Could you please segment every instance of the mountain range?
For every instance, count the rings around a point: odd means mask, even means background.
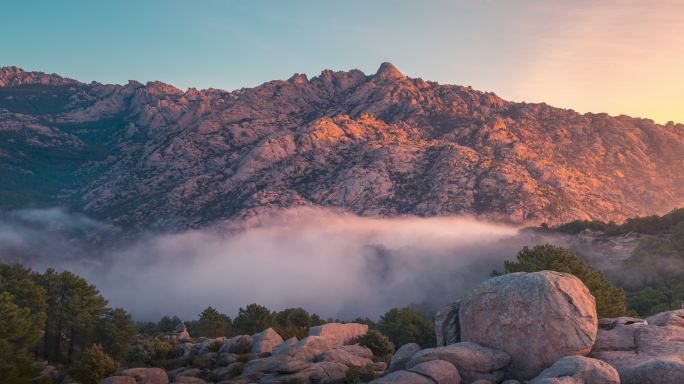
[[[0,210],[61,206],[123,227],[152,226],[169,229],[193,228],[227,219],[246,218],[268,209],[301,206],[334,207],[362,215],[375,216],[470,214],[506,222],[557,224],[577,219],[620,220],[634,216],[666,212],[684,203],[684,124],[660,124],[648,119],[577,112],[547,105],[506,101],[492,93],[405,76],[391,63],[383,63],[375,74],[326,70],[311,79],[302,74],[230,92],[216,89],[183,91],[162,82],[116,84],[85,83],[55,75],[9,67],[0,68]]]

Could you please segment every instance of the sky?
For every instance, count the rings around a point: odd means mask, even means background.
[[[651,118],[657,122],[684,121],[684,1],[674,0],[635,1],[535,0],[372,1],[272,0],[229,1],[131,0],[104,1],[0,0],[0,66],[12,65],[71,77],[86,82],[125,83],[130,79],[141,81],[161,80],[179,87],[235,89],[255,86],[273,79],[286,79],[298,72],[313,77],[325,69],[342,70],[359,69],[368,74],[374,73],[383,61],[393,62],[404,74],[446,84],[469,85],[514,101],[541,102],[582,112],[603,112]]]

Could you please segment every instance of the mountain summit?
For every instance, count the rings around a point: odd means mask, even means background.
[[[517,223],[558,223],[576,219],[620,220],[632,216],[664,212],[684,204],[684,125],[678,124],[659,125],[650,120],[602,114],[582,114],[541,104],[513,103],[487,92],[406,77],[393,64],[383,63],[375,74],[326,70],[310,79],[303,75],[230,92],[213,89],[183,91],[158,81],[144,84],[132,81],[125,85],[85,84],[65,78],[8,67],[0,69],[0,209],[8,210],[32,206],[63,206],[122,225],[157,225],[167,228],[196,227],[219,220],[248,216],[265,209],[306,205],[337,207],[363,215],[433,215],[474,214]]]

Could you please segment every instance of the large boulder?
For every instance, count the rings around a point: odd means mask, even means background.
[[[247,335],[241,335],[232,337],[225,341],[219,350],[219,353],[224,353],[243,354],[248,353],[252,350],[252,346],[254,343],[254,337]]]
[[[253,334],[254,342],[252,346],[251,352],[258,355],[266,353],[270,354],[270,353],[284,342],[283,338],[272,328],[267,329],[254,335]]]
[[[171,383],[174,384],[206,384],[208,383],[204,380],[200,378],[196,377],[184,376],[180,376],[182,377],[178,377]]]
[[[604,361],[616,368],[623,384],[649,384],[684,383],[684,328],[681,321],[684,316],[684,309],[657,314],[644,320],[619,318],[608,322],[604,322],[598,333],[597,341],[591,353],[591,357]]]
[[[295,337],[291,337],[283,342],[282,344],[272,351],[273,356],[274,355],[289,355],[294,352],[294,347],[298,344],[299,340]]]
[[[339,347],[324,352],[317,357],[316,361],[331,361],[343,364],[349,367],[363,367],[372,364],[372,353],[370,353],[370,357],[366,356],[361,356],[352,350]]]
[[[123,371],[122,374],[125,376],[129,376],[135,379],[137,384],[168,384],[169,380],[167,375],[165,371],[159,368],[132,368]]]
[[[137,384],[135,379],[133,377],[127,376],[111,376],[100,381],[99,384]]]
[[[314,326],[309,329],[309,336],[318,336],[333,340],[339,345],[353,344],[362,336],[368,332],[368,325],[356,323],[329,323],[318,326]]]
[[[293,360],[312,361],[318,356],[324,352],[339,346],[339,343],[334,339],[318,336],[309,336],[299,341],[295,346],[294,346],[287,351],[279,352],[273,356],[291,356]],[[288,352],[287,355],[284,353]]]
[[[399,370],[401,371],[396,371],[377,379],[373,380],[368,384],[435,384],[435,382],[430,378],[419,373],[403,370]]]
[[[658,326],[673,326],[684,327],[684,308],[679,310],[669,311],[660,313],[647,318],[646,320],[648,324]]]
[[[594,298],[584,284],[577,278],[569,274],[547,271],[530,273],[518,273],[508,274],[490,279],[467,293],[461,300],[459,310],[460,337],[462,341],[470,341],[507,352],[512,358],[510,366],[506,370],[506,377],[522,380],[531,379],[562,357],[574,355],[585,355],[589,353],[596,339],[598,321],[596,311]]]
[[[455,366],[460,374],[461,380],[467,384],[471,383],[479,379],[483,379],[498,383],[504,377],[504,370],[510,362],[511,358],[507,353],[478,345],[474,343],[466,342],[461,342],[442,347],[430,348],[422,350],[414,354],[405,365],[408,370],[422,363],[435,360],[442,360],[450,363]]]
[[[559,360],[550,367],[544,370],[539,376],[528,382],[528,384],[555,384],[570,383],[593,384],[620,384],[620,379],[617,371],[610,365],[602,361],[591,358],[579,356],[568,356]]]
[[[262,376],[259,380],[259,384],[294,383],[339,383],[344,382],[348,367],[342,364],[335,362],[318,362],[307,366],[303,369],[291,374],[274,373]]]
[[[455,343],[460,341],[459,309],[460,305],[460,301],[441,308],[435,315],[435,329],[437,344],[437,346],[443,346]]]
[[[390,362],[389,368],[389,372],[392,372],[405,369],[407,363],[411,358],[414,354],[420,351],[420,346],[415,343],[407,343],[400,347],[395,353],[392,358]]]
[[[461,378],[457,369],[451,363],[441,360],[433,360],[419,364],[408,370],[411,372],[417,373],[430,378],[437,384],[461,384]]]

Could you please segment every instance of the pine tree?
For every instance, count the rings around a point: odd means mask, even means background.
[[[233,320],[233,329],[236,334],[253,334],[275,326],[274,314],[267,308],[258,304],[251,304],[244,308],[240,308],[238,316]]]
[[[504,273],[525,272],[532,272],[548,270],[572,274],[581,280],[587,287],[595,298],[598,317],[616,317],[628,314],[624,290],[613,286],[600,271],[595,270],[578,257],[575,253],[564,248],[548,244],[534,246],[533,248],[525,247],[518,253],[515,261],[504,261]],[[493,272],[494,276],[499,273]]]
[[[217,311],[217,310],[210,306],[205,309],[200,315],[198,322],[199,334],[208,337],[229,336],[231,329],[231,320],[228,316]]]

